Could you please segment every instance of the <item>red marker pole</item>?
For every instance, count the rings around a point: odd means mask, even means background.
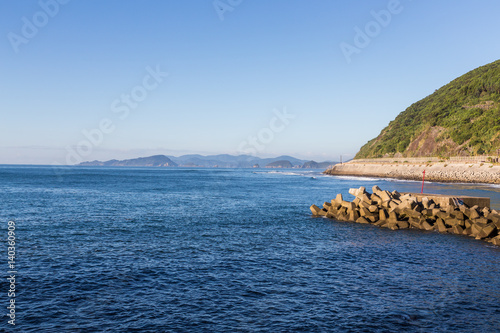
[[[421,193],[423,193],[424,186],[425,176],[425,169],[423,172],[423,177],[422,184]]]

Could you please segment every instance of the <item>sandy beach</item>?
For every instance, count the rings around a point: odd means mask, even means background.
[[[476,183],[500,184],[500,165],[489,163],[471,163],[443,162],[421,163],[392,163],[362,162],[350,161],[350,162],[336,165],[332,168],[325,171],[326,174],[335,175],[361,176],[372,177],[390,178],[412,180],[422,180],[423,173],[425,169],[425,179],[430,181],[441,182]]]

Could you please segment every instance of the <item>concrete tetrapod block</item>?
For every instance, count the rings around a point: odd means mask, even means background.
[[[389,214],[388,221],[394,223],[396,223],[398,220],[397,216],[395,212],[390,212]]]
[[[336,207],[332,206],[328,209],[328,211],[329,213],[334,214],[334,215],[338,213],[338,209]]]
[[[392,202],[396,203],[396,205],[398,205],[402,203],[402,201],[398,199],[393,198],[391,201]]]
[[[395,199],[399,199],[401,195],[398,191],[394,190],[395,191],[391,192],[391,196]]]
[[[389,215],[385,209],[380,209],[379,212],[379,220],[386,220],[389,216]]]
[[[421,224],[422,228],[425,230],[429,231],[434,230],[434,226],[433,226],[426,221],[423,221]]]
[[[408,229],[410,225],[409,224],[408,222],[404,221],[398,221],[397,224],[398,228],[401,229]]]
[[[401,201],[408,201],[413,199],[413,196],[411,194],[407,193],[406,193],[400,196],[400,198]]]
[[[408,209],[408,208],[401,211],[400,210],[400,214],[402,214],[408,217],[408,218],[412,217],[416,218],[420,218],[422,215],[422,214],[414,210]]]
[[[337,209],[341,207],[341,204],[337,203],[335,199],[332,199],[331,201],[332,207],[335,207]]]
[[[392,198],[391,194],[389,193],[391,192],[386,191],[382,191],[377,194],[382,200],[382,202],[386,202],[391,200]]]
[[[415,228],[420,229],[422,228],[420,219],[415,218],[411,217],[408,222],[409,223],[411,227]]]
[[[364,194],[360,197],[361,201],[366,203],[370,205],[372,204],[372,202],[370,194],[366,193]]]
[[[374,193],[373,195],[372,193],[371,200],[379,205],[380,205],[384,202],[383,201],[378,195]]]
[[[340,206],[344,200],[343,199],[342,194],[339,193],[339,195],[338,193],[335,199],[335,203]]]
[[[399,207],[402,203],[402,202],[398,204],[396,201],[392,200],[388,203],[389,208],[394,209]]]
[[[480,239],[487,238],[493,235],[493,233],[497,230],[495,226],[492,224],[488,224],[488,225],[482,228],[482,229],[477,236],[478,237],[482,238]]]
[[[482,224],[485,225],[489,223],[488,219],[487,219],[483,217],[478,217],[480,218],[473,219],[474,223],[478,224]]]
[[[413,209],[416,212],[421,213],[423,210],[423,206],[421,206],[421,205],[417,203]]]
[[[363,194],[366,194],[366,188],[362,186],[358,189],[354,188],[350,188],[348,192],[355,197],[357,197],[361,198]]]
[[[474,237],[477,237],[482,230],[483,226],[479,225],[480,224],[473,223],[471,229],[471,233],[470,235]]]
[[[472,208],[465,212],[465,213],[469,218],[469,219],[473,220],[479,218],[480,216],[476,209],[475,209]]]
[[[444,222],[447,226],[452,227],[458,225],[459,225],[459,220],[454,218],[449,217],[444,219]]]
[[[500,236],[497,236],[493,238],[489,241],[493,244],[497,246],[500,246]]]
[[[434,208],[432,209],[431,210],[431,214],[432,216],[436,216],[442,211],[438,208]]]
[[[436,216],[444,220],[445,219],[448,217],[450,217],[448,216],[450,215],[445,212],[440,210],[435,216]]]
[[[354,222],[355,221],[360,218],[358,211],[353,209],[349,213],[349,220]]]
[[[384,227],[386,227],[392,230],[397,230],[399,229],[398,224],[397,222],[390,222],[384,225]]]
[[[368,208],[371,204],[372,206],[372,203],[370,199],[370,203],[366,202],[362,200],[359,205],[361,207]]]
[[[360,214],[360,216],[364,217],[365,216],[369,215],[370,213],[370,212],[367,208],[363,207],[361,207],[359,208]]]
[[[429,201],[428,197],[422,197],[421,201],[424,208],[424,209],[428,209],[429,207]]]
[[[472,221],[467,219],[467,220],[464,221],[465,228],[468,229],[466,228],[471,228],[473,223],[472,222]]]
[[[499,215],[495,213],[491,213],[488,215],[488,219],[492,221],[497,227],[498,228],[500,228],[500,215]]]
[[[455,218],[459,220],[464,220],[465,218],[465,214],[464,216],[463,212],[459,211],[454,211],[452,214]]]
[[[368,224],[369,224],[369,221],[363,217],[359,217],[356,221],[357,223]]]
[[[488,207],[484,207],[481,211],[482,215],[486,218],[488,218],[488,217],[491,212],[490,208]]]
[[[496,228],[500,230],[500,221],[497,222],[493,221],[494,222],[490,222],[493,223],[496,227]]]
[[[447,227],[445,226],[444,222],[440,217],[436,222],[437,228],[439,232],[443,232],[443,233],[447,231]]]
[[[348,209],[348,210],[352,210],[356,208],[356,206],[353,202],[343,201],[342,203],[342,207],[344,207]]]
[[[313,204],[310,208],[311,211],[313,215],[319,215],[319,211],[321,211],[321,209],[317,206]]]
[[[452,227],[451,230],[454,234],[461,235],[463,234],[464,230],[461,226],[457,225],[456,225]]]

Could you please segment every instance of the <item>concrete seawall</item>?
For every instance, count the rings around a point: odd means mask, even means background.
[[[362,162],[358,162],[354,160],[343,164],[338,164],[327,170],[324,174],[337,175],[390,178],[412,180],[422,180],[423,171],[425,170],[425,179],[430,181],[441,182],[480,183],[500,184],[500,165],[489,163],[461,163],[439,162],[417,163],[390,163],[370,162],[366,160]]]

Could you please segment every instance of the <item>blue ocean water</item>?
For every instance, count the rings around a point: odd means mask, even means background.
[[[379,185],[382,189],[419,192],[421,183],[400,181],[323,176],[319,170],[207,169],[105,168],[17,166],[0,166],[0,231],[4,245],[2,276],[7,277],[7,222],[12,219],[16,224],[16,331],[29,332],[289,332],[500,332],[500,248],[471,238],[416,230],[393,231],[370,226],[311,217],[309,206],[331,200],[337,193],[347,194],[350,187]],[[426,193],[455,193],[492,197],[492,208],[500,208],[500,187],[426,183]],[[12,331],[7,315],[9,283],[4,279],[0,296],[3,311],[0,330]]]

